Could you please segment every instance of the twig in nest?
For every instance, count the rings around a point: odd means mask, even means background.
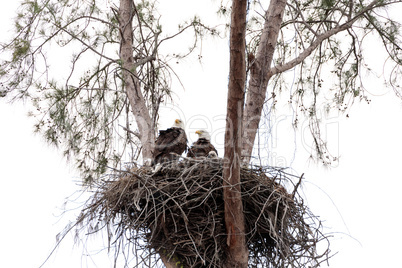
[[[218,159],[207,159],[187,159],[177,162],[164,163],[157,172],[145,167],[134,170],[130,173],[115,174],[111,179],[99,182],[94,194],[83,211],[80,220],[83,226],[93,226],[101,222],[108,231],[109,239],[118,251],[121,246],[129,248],[133,245],[138,259],[140,254],[148,254],[158,260],[158,253],[178,261],[182,267],[221,267],[225,263],[226,239],[222,177],[222,161]],[[241,187],[245,218],[246,236],[249,253],[249,263],[251,267],[316,267],[329,258],[329,247],[321,253],[317,253],[317,244],[322,241],[327,241],[328,237],[321,232],[321,222],[306,207],[298,192],[303,176],[299,178],[286,173],[280,169],[269,167],[258,167],[248,168],[242,167],[241,172]],[[283,183],[291,183],[294,187],[291,194],[284,188]],[[292,182],[298,179],[297,184]],[[156,261],[151,263],[156,265]]]

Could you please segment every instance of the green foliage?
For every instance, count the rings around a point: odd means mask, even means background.
[[[119,53],[120,39],[118,1],[43,0],[33,1],[26,1],[22,3],[14,23],[15,31],[14,39],[0,47],[0,53],[10,56],[0,63],[1,96],[6,96],[12,100],[29,99],[35,108],[30,114],[38,120],[34,131],[41,132],[49,143],[63,150],[65,156],[74,163],[81,172],[84,181],[90,183],[106,171],[108,167],[118,167],[123,159],[127,161],[136,160],[142,147],[136,134],[136,124],[123,86],[122,65]],[[201,24],[199,19],[182,24],[182,28],[170,33],[163,34],[156,9],[156,1],[138,1],[133,7],[134,50],[135,70],[130,70],[138,75],[152,120],[156,123],[160,103],[170,98],[171,68],[167,63],[172,56],[161,55],[159,51],[161,44],[187,30],[193,30],[196,39],[211,30]],[[183,53],[180,57],[187,56],[197,45],[196,41],[188,52]]]
[[[1,45],[0,52],[9,58],[0,63],[0,96],[15,99],[29,98],[36,109],[30,114],[37,118],[36,130],[44,135],[48,141],[63,150],[67,158],[76,162],[88,182],[97,177],[109,166],[115,167],[121,164],[122,159],[131,160],[138,158],[141,146],[136,135],[136,126],[126,94],[123,89],[122,62],[119,56],[120,36],[117,1],[41,0],[22,2],[14,24],[16,37],[8,43]],[[294,71],[294,77],[290,79],[281,73],[272,78],[269,85],[270,96],[274,100],[266,103],[275,105],[275,98],[284,90],[291,90],[290,102],[296,112],[294,126],[298,126],[300,114],[308,118],[318,157],[326,161],[326,143],[320,136],[320,120],[316,112],[321,109],[346,111],[356,99],[368,101],[360,75],[364,69],[371,70],[365,65],[362,43],[370,33],[376,33],[383,43],[391,59],[396,65],[390,77],[389,83],[399,95],[400,66],[402,62],[400,32],[400,24],[386,16],[385,8],[399,1],[378,1],[367,10],[371,1],[293,0],[288,2],[275,52],[273,66],[280,66],[295,58],[323,34],[349,22],[353,22],[347,30],[325,39]],[[159,105],[171,96],[170,84],[174,73],[168,63],[173,58],[175,62],[194,52],[201,37],[207,34],[213,36],[220,34],[215,27],[207,27],[200,17],[195,16],[191,19],[180,24],[177,30],[173,32],[159,24],[160,16],[157,10],[157,1],[136,1],[133,9],[134,37],[133,43],[135,67],[132,71],[138,75],[149,112],[153,121],[157,123]],[[265,21],[260,1],[251,1],[247,29],[247,51],[256,54]],[[160,48],[171,39],[191,30],[195,41],[186,51],[175,51],[165,55],[160,54]],[[227,18],[230,13],[230,1],[221,1],[218,5],[218,14]],[[63,61],[63,69],[52,69],[57,61]],[[71,55],[67,61],[63,55]]]
[[[331,9],[333,8],[335,4],[335,0],[322,0],[321,3],[321,8],[326,9]]]
[[[364,70],[370,71],[370,66],[365,64],[365,52],[362,47],[370,33],[376,33],[381,39],[388,54],[395,65],[389,83],[394,88],[397,95],[401,96],[399,89],[398,77],[400,77],[400,68],[402,61],[400,32],[401,26],[396,20],[389,17],[385,8],[400,1],[380,1],[358,1],[311,0],[297,1],[288,1],[288,6],[285,12],[279,39],[277,43],[273,65],[278,66],[289,62],[305,50],[322,34],[335,29],[349,22],[354,22],[349,27],[337,34],[325,39],[302,63],[292,70],[292,76],[281,73],[273,77],[269,85],[269,96],[280,96],[280,92],[285,89],[291,92],[290,102],[295,112],[294,123],[296,128],[300,122],[300,116],[304,116],[309,122],[310,129],[314,142],[316,157],[326,164],[331,164],[332,158],[326,147],[326,142],[320,135],[321,125],[319,112],[323,106],[327,111],[338,110],[342,112],[347,111],[351,106],[355,99],[369,102],[361,75]],[[260,11],[250,18],[248,30],[248,50],[254,54],[259,44],[259,39],[264,22],[264,18],[259,15],[264,13]],[[266,104],[275,105],[275,98]],[[367,8],[369,4],[371,8]]]
[[[13,43],[14,49],[14,50],[12,54],[12,61],[15,62],[16,62],[19,58],[24,57],[28,54],[30,46],[30,44],[28,41],[21,39],[16,39],[14,45]]]

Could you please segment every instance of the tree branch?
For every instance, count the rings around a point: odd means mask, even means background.
[[[272,0],[265,15],[265,21],[263,30],[255,60],[250,67],[250,77],[243,120],[242,151],[243,162],[247,163],[250,161],[256,134],[259,124],[268,84],[268,77],[266,74],[270,67],[276,46],[281,24],[283,19],[283,15],[287,2],[286,0]]]
[[[122,69],[124,81],[124,84],[131,107],[140,133],[142,148],[142,154],[144,163],[148,163],[151,158],[154,147],[155,138],[154,125],[146,105],[144,97],[142,93],[140,83],[136,71],[136,64],[133,57],[133,29],[132,25],[133,17],[133,7],[134,3],[130,0],[121,0],[119,10],[119,22],[121,37],[120,57],[122,62]]]
[[[135,132],[119,124],[119,126],[123,128],[123,130],[124,130],[134,135],[135,136],[139,139],[141,139],[141,136],[139,132]]]
[[[308,48],[307,48],[294,59],[284,64],[276,66],[270,69],[267,74],[268,80],[274,75],[284,72],[291,69],[299,64],[305,60],[323,41],[340,32],[348,29],[361,17],[369,10],[374,8],[379,1],[373,1],[366,7],[358,13],[351,19],[343,24],[336,27],[320,35],[317,35],[315,40],[311,44]]]

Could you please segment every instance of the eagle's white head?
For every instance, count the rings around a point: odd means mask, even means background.
[[[209,133],[207,131],[203,130],[197,130],[195,133],[199,135],[199,139],[203,139],[202,138],[207,140],[210,141],[211,137]]]
[[[184,124],[182,120],[178,119],[176,119],[175,122],[172,127],[184,129]]]
[[[210,151],[207,156],[207,158],[218,158],[218,156],[216,152],[214,151]]]

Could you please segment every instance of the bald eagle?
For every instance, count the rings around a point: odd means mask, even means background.
[[[203,130],[199,130],[195,132],[195,133],[199,135],[199,137],[197,141],[193,143],[193,144],[189,150],[188,149],[187,157],[216,157],[218,156],[217,151],[210,141],[211,138],[209,133],[207,131]]]
[[[169,161],[176,160],[187,148],[187,138],[186,134],[184,130],[184,125],[182,121],[176,118],[174,125],[172,127],[165,130],[160,130],[159,135],[155,142],[155,148],[153,152],[153,163],[154,165],[163,163]]]

